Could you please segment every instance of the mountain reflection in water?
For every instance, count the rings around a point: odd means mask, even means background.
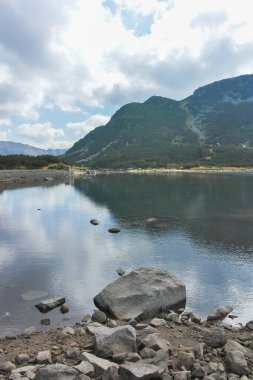
[[[234,313],[240,316],[232,323],[243,322],[253,318],[253,295],[251,291],[253,284],[253,176],[236,174],[232,175],[195,174],[187,175],[102,175],[76,180],[73,186],[66,184],[51,186],[26,187],[5,190],[0,193],[0,321],[1,335],[17,332],[31,325],[40,326],[40,319],[45,317],[34,308],[35,301],[23,301],[21,295],[29,290],[48,292],[48,296],[65,296],[70,306],[69,321],[64,322],[58,308],[47,315],[52,321],[51,327],[80,321],[83,315],[94,309],[92,299],[106,284],[117,278],[116,269],[123,266],[127,271],[142,266],[156,266],[166,268],[185,282],[187,289],[187,308],[197,311],[203,318],[213,308],[226,304],[234,306]],[[118,225],[122,230],[118,235],[108,234],[107,228]],[[92,226],[89,222],[93,217],[100,220],[99,226]],[[148,222],[149,217],[157,220]]]

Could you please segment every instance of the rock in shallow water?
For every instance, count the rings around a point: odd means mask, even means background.
[[[185,285],[174,276],[165,270],[154,268],[140,268],[112,282],[98,294],[94,299],[94,303],[99,309],[104,311],[119,319],[127,320],[132,318],[139,319],[145,319],[157,315],[160,311],[162,307],[170,308],[186,300],[186,292]]]
[[[55,308],[60,306],[65,303],[65,298],[63,297],[61,298],[54,298],[46,300],[43,301],[38,304],[35,305],[35,306],[39,311],[43,313],[47,313],[49,311],[54,309]]]

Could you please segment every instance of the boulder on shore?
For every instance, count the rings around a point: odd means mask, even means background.
[[[100,309],[118,319],[124,320],[128,320],[133,318],[139,320],[149,318],[158,314],[163,309],[170,308],[186,301],[186,292],[185,285],[178,279],[167,271],[160,269],[147,267],[143,267],[133,271],[127,275],[119,278],[104,288],[94,299],[95,305]]]

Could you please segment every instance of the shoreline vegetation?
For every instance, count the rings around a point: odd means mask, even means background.
[[[152,174],[156,175],[163,174],[171,174],[198,173],[202,174],[219,173],[253,173],[253,167],[207,167],[201,166],[187,169],[183,168],[168,168],[124,169],[97,169],[97,170],[72,166],[67,166],[62,169],[47,168],[35,169],[0,169],[0,184],[27,183],[27,182],[34,183],[58,181],[87,176],[106,174]]]

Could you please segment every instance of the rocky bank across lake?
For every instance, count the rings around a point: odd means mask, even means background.
[[[177,297],[184,299],[183,284],[168,272],[151,268],[140,268],[108,285],[95,299],[106,300],[108,310],[114,306],[110,304],[110,296],[118,285],[120,290],[117,303],[121,304],[120,319],[115,319],[101,311],[97,311],[91,316],[86,316],[73,327],[68,326],[45,332],[37,332],[31,328],[26,330],[19,336],[0,339],[0,379],[69,380],[87,380],[91,379],[114,380],[126,379],[130,380],[145,379],[176,380],[201,379],[208,380],[253,380],[253,320],[245,326],[236,328],[221,325],[221,320],[232,312],[232,308],[228,306],[220,308],[210,313],[206,321],[202,321],[197,314],[182,309],[175,311],[168,309],[168,302],[173,304]],[[136,318],[124,319],[124,313],[129,311],[131,303],[135,308]],[[134,287],[138,286],[133,293],[133,276],[135,280]],[[146,296],[142,299],[141,294],[144,289]],[[160,308],[160,302],[165,304]]]

